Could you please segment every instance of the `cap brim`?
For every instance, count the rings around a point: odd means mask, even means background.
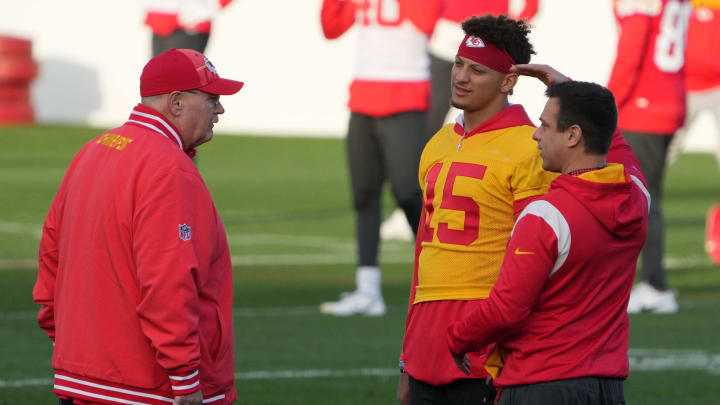
[[[219,95],[231,95],[236,93],[244,86],[244,82],[237,81],[228,79],[219,78],[219,79],[205,86],[197,88],[207,93]]]

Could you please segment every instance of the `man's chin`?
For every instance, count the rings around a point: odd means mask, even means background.
[[[452,99],[450,103],[452,107],[463,110],[468,106],[465,104],[463,104]]]

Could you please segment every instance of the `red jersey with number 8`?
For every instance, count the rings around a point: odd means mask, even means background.
[[[620,31],[615,64],[607,87],[615,94],[619,115],[619,128],[628,131],[670,135],[683,125],[685,117],[685,49],[688,23],[692,8],[688,0],[614,0],[614,9]]]

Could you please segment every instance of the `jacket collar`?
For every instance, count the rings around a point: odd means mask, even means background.
[[[149,129],[163,136],[180,148],[180,150],[192,157],[195,153],[194,149],[185,152],[182,139],[176,127],[171,123],[161,114],[152,108],[139,103],[133,109],[127,123],[144,127]]]
[[[459,135],[465,134],[466,138],[482,132],[487,132],[506,128],[525,125],[534,127],[522,105],[518,104],[514,104],[509,106],[468,132],[464,127],[464,112],[462,112],[456,117],[454,131]]]

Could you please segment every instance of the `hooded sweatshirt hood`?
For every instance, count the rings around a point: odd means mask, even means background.
[[[610,163],[606,168],[584,173],[578,176],[562,175],[553,181],[550,190],[558,189],[566,191],[568,195],[575,199],[594,217],[598,220],[607,231],[619,237],[624,238],[636,232],[643,223],[649,212],[650,195],[640,180],[625,171],[621,164]]]

